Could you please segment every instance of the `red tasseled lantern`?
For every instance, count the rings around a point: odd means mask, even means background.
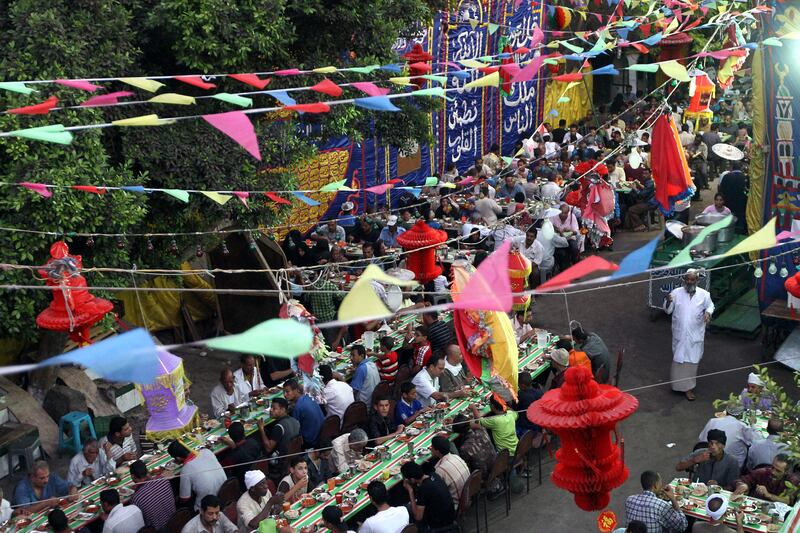
[[[512,293],[521,293],[527,288],[528,280],[532,267],[530,260],[520,253],[519,250],[512,250],[509,255],[508,269],[510,282]],[[526,311],[530,305],[531,295],[515,295],[513,298],[513,311]]]
[[[793,319],[794,319],[796,312],[795,306],[793,300],[793,298],[800,299],[800,271],[794,275],[788,278],[784,284],[784,286],[788,293],[792,298],[790,298],[788,303],[790,308],[790,313]]]
[[[606,508],[610,501],[610,491],[624,483],[629,474],[622,451],[611,439],[611,431],[620,443],[615,424],[631,415],[638,407],[638,400],[613,386],[596,384],[589,369],[581,367],[572,367],[566,370],[564,383],[560,388],[549,391],[538,401],[531,404],[526,413],[530,421],[557,434],[562,442],[561,447],[556,453],[556,465],[552,475],[553,482],[559,487],[573,493],[576,504],[583,510],[592,511]]]
[[[447,241],[447,235],[445,231],[433,229],[420,219],[407,231],[396,238],[398,244],[405,250],[415,250],[407,255],[406,268],[415,273],[415,279],[421,283],[425,283],[431,281],[441,274],[443,268],[435,262],[436,247]]]
[[[418,66],[414,65],[418,63],[424,64],[433,60],[434,56],[431,54],[424,51],[421,44],[417,43],[413,45],[412,50],[401,55],[400,57],[406,60],[409,66],[410,81],[422,89],[426,82],[426,80],[419,77],[430,72],[430,66],[424,65],[428,68],[423,68],[422,65]]]
[[[69,333],[71,339],[79,345],[90,343],[90,328],[113,309],[113,304],[107,300],[93,296],[86,288],[87,284],[85,278],[79,274],[82,267],[82,257],[70,255],[68,245],[63,241],[56,241],[50,248],[51,257],[39,272],[45,279],[47,285],[59,288],[54,290],[52,303],[37,316],[36,322],[39,328]]]

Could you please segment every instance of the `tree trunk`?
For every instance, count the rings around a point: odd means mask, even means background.
[[[29,391],[41,405],[48,391],[56,382],[58,370],[56,366],[37,369],[31,372]],[[67,334],[53,331],[43,331],[41,335],[38,349],[35,361],[40,362],[63,353],[65,343],[67,339]]]

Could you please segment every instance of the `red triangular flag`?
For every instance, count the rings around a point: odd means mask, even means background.
[[[200,76],[177,76],[173,79],[192,85],[206,90],[218,87],[215,84],[204,82]]]
[[[555,81],[566,82],[574,82],[582,80],[582,72],[574,72],[571,73],[560,75],[553,78]]]
[[[415,62],[417,63],[410,64],[408,68],[413,69],[419,72],[431,72],[432,68],[430,64],[423,62]]]
[[[266,195],[267,197],[276,203],[281,204],[287,205],[291,205],[291,202],[283,198],[272,192],[267,192]]]
[[[538,290],[546,291],[568,286],[573,281],[586,276],[597,271],[614,271],[618,270],[619,266],[598,256],[590,256],[564,271],[538,287]]]
[[[42,114],[46,114],[58,104],[58,97],[52,96],[45,101],[39,104],[17,108],[8,110],[7,113],[16,114],[27,114],[31,115]]]
[[[330,111],[330,107],[328,104],[321,102],[316,103],[304,104],[300,104],[289,106],[285,106],[284,109],[310,113],[322,113]]]
[[[313,91],[329,95],[335,97],[339,97],[342,93],[342,89],[337,85],[331,81],[326,78],[320,82],[309,88]]]
[[[491,74],[500,70],[500,67],[496,66],[485,66],[487,67],[482,67],[478,69],[481,72],[485,74]]]
[[[72,188],[78,190],[90,193],[101,195],[105,194],[107,192],[106,188],[102,187],[98,187],[90,185],[73,185]]]
[[[528,47],[522,46],[513,51],[514,54],[520,54],[518,55],[529,53],[530,51],[530,49]]]
[[[255,74],[231,74],[227,77],[229,77],[236,80],[259,89],[264,89],[271,82],[271,78],[261,79]]]
[[[649,37],[651,33],[651,24],[644,24],[646,25],[641,25],[639,28],[642,32],[645,37]]]
[[[649,49],[647,47],[640,43],[631,43],[631,47],[632,46],[638,51],[643,54],[647,54],[649,53]]]

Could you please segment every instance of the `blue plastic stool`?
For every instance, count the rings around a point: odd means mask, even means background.
[[[73,411],[61,417],[59,424],[59,442],[58,449],[72,448],[74,453],[78,453],[82,450],[81,435],[81,425],[85,422],[93,439],[97,439],[93,423],[88,413]],[[71,437],[65,436],[65,429],[69,429]]]

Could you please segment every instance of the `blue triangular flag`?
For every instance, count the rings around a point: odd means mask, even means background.
[[[292,192],[293,195],[300,200],[306,204],[310,206],[315,206],[320,205],[320,202],[313,199],[300,192]]]
[[[462,71],[454,71],[450,72],[450,74],[457,78],[462,80],[471,78],[471,74],[470,72]]]
[[[589,74],[596,75],[619,75],[619,70],[615,69],[613,64],[609,64],[600,68],[592,70]]]
[[[651,46],[653,46],[659,43],[663,38],[663,36],[662,31],[658,33],[654,34],[649,37],[641,42],[646,45]]]
[[[286,91],[273,91],[268,93],[281,103],[288,106],[292,106],[297,104],[296,100],[290,97]]]
[[[625,256],[619,264],[619,268],[611,275],[611,279],[614,279],[638,274],[647,270],[651,262],[652,257],[661,237],[659,236],[648,242],[648,243]]]
[[[54,357],[43,362],[41,366],[72,364],[87,368],[107,381],[116,382],[131,382],[139,384],[150,384],[154,382],[161,369],[157,348],[149,333],[144,328],[138,328],[119,335],[113,336],[94,344]]]
[[[627,40],[629,34],[631,30],[630,28],[624,27],[620,27],[616,29],[616,31],[619,37],[625,40]]]
[[[355,105],[363,108],[378,111],[389,111],[393,112],[400,111],[400,109],[394,105],[388,97],[384,96],[373,96],[371,97],[357,98],[353,101]]]
[[[146,193],[146,191],[144,187],[140,185],[135,185],[137,186],[123,186],[119,189],[130,192],[142,193],[142,194]]]
[[[394,73],[401,73],[403,65],[401,64],[387,64],[389,65],[384,65],[380,67],[380,70],[382,70]]]

